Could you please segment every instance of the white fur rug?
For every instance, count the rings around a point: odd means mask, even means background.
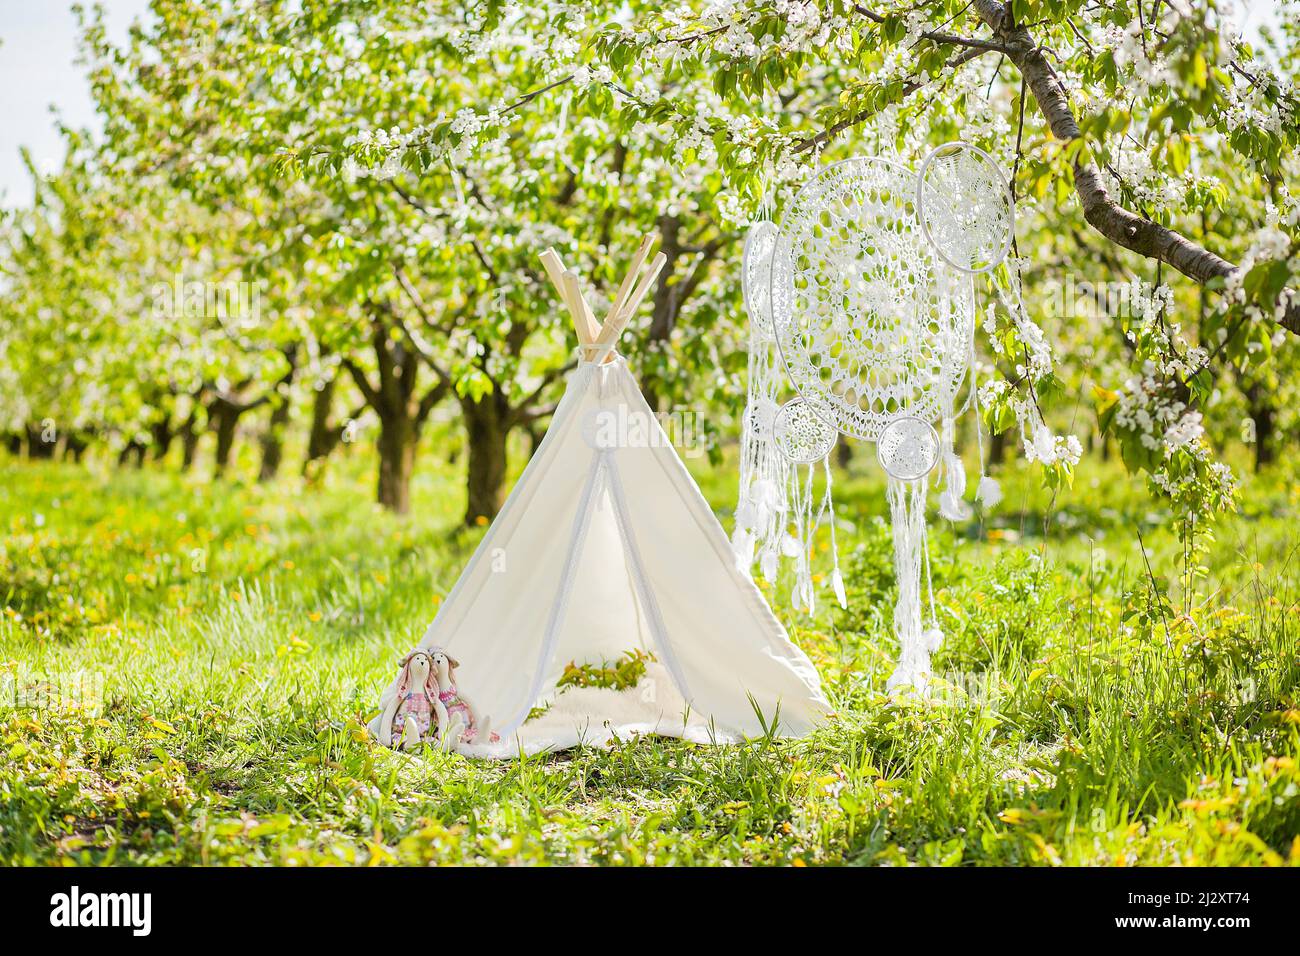
[[[578,746],[602,746],[613,740],[653,734],[684,739],[699,743],[735,743],[742,737],[709,725],[707,718],[687,711],[686,703],[677,691],[667,670],[657,663],[651,661],[638,685],[624,690],[566,687],[555,694],[546,712],[527,722],[510,739],[494,744],[459,745],[456,751],[471,758],[504,759],[566,749]]]

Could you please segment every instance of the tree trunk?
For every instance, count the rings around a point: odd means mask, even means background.
[[[181,431],[182,449],[182,455],[181,468],[182,472],[189,472],[193,466],[197,451],[197,447],[201,436],[192,416],[186,422]]]
[[[408,513],[410,505],[410,484],[420,432],[427,417],[449,390],[449,379],[443,374],[441,382],[417,399],[420,357],[400,340],[391,339],[384,315],[392,313],[381,308],[375,319],[371,337],[378,371],[378,384],[372,384],[365,372],[348,360],[343,363],[370,407],[374,409],[380,420],[380,431],[377,441],[379,464],[377,499],[381,505],[399,514]]]
[[[217,436],[213,475],[215,480],[223,477],[228,466],[233,448],[239,418],[242,413],[239,407],[223,399],[218,398],[213,400],[208,412]]]
[[[499,513],[504,499],[504,487],[507,471],[508,405],[497,392],[492,392],[476,402],[467,400],[462,402],[468,456],[466,525],[475,525],[482,519],[491,520]]]
[[[15,457],[21,455],[23,447],[23,436],[16,432],[12,433],[7,433],[4,437],[4,444],[9,453]]]
[[[336,380],[330,379],[313,391],[313,407],[307,446],[307,458],[309,462],[327,456],[332,449],[333,445],[330,423]]]
[[[161,461],[165,459],[175,436],[175,431],[172,426],[170,415],[166,415],[153,424],[151,429],[152,441],[152,458],[156,461]]]
[[[267,431],[263,434],[261,443],[262,455],[258,478],[258,482],[266,482],[274,479],[278,473],[283,456],[283,447],[284,435],[290,418],[291,406],[287,396],[276,396],[269,416]]]
[[[1273,463],[1275,456],[1276,411],[1267,401],[1267,391],[1256,382],[1244,390],[1248,404],[1248,412],[1254,423],[1254,470],[1257,474],[1261,469]]]
[[[682,253],[680,238],[681,222],[679,217],[665,214],[660,216],[657,222],[660,239],[659,252],[665,256],[665,264],[654,289],[651,319],[648,332],[649,343],[667,342],[671,336],[680,306],[680,283],[670,284],[667,280],[675,274],[678,260]],[[641,391],[652,411],[659,412],[662,398],[654,381],[643,377],[641,381]]]
[[[70,460],[76,463],[81,463],[89,444],[89,439],[80,434],[70,432],[65,437],[63,455],[65,460]]]
[[[1269,409],[1263,415],[1256,418],[1256,434],[1254,468],[1256,473],[1274,463],[1275,459],[1273,411]]]
[[[418,434],[415,421],[409,416],[401,414],[389,414],[380,418],[381,426],[377,444],[380,459],[378,480],[377,499],[381,505],[399,514],[408,514],[410,503],[410,483],[413,472]]]
[[[137,469],[143,466],[146,450],[146,446],[140,442],[133,440],[123,447],[119,454],[118,461],[119,467],[125,467],[129,465]]]
[[[989,465],[999,465],[1006,462],[1009,439],[1011,432],[1007,430],[999,433],[991,433],[990,438],[988,460]]]
[[[309,479],[319,475],[324,462],[342,440],[343,428],[330,422],[337,379],[330,379],[313,392],[312,418],[309,429],[306,453],[302,469],[303,476]]]
[[[46,442],[43,429],[40,425],[34,427],[30,425],[26,427],[27,445],[27,454],[29,459],[38,460],[53,459],[57,441]]]
[[[182,443],[182,471],[187,472],[191,469],[194,463],[201,434],[197,426],[197,419],[198,411],[196,407],[187,418],[180,431]]]

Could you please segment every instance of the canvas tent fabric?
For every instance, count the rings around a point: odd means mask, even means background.
[[[459,661],[457,689],[501,736],[498,744],[460,745],[457,750],[480,757],[506,757],[648,732],[703,741],[729,741],[774,729],[781,735],[806,735],[829,710],[815,667],[791,642],[751,578],[735,564],[728,538],[643,397],[622,356],[607,351],[575,367],[546,436],[418,646],[444,648]],[[632,648],[649,652],[655,661],[631,693],[556,691],[565,664],[610,662]],[[530,711],[547,702],[551,710],[530,722]],[[396,691],[396,680],[383,697],[385,705]]]

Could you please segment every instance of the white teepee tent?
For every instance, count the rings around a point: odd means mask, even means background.
[[[829,709],[812,663],[791,642],[750,578],[737,568],[728,539],[613,346],[664,263],[661,255],[647,266],[648,236],[599,331],[571,273],[549,249],[542,260],[573,315],[583,354],[543,441],[418,646],[444,649],[458,659],[457,690],[500,737],[500,743],[459,744],[456,749],[473,756],[508,757],[643,732],[722,742],[764,732],[764,723],[789,736],[807,733]],[[647,651],[655,657],[638,687],[621,691],[556,687],[565,664],[610,662],[632,648]],[[531,710],[544,702],[551,706],[542,716],[528,721]],[[384,696],[385,706],[396,695],[396,679]]]

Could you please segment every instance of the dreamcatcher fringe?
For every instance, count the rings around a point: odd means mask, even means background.
[[[847,609],[848,605],[845,587],[838,560],[838,550],[835,525],[836,521],[833,504],[832,489],[832,473],[829,455],[823,461],[825,476],[825,489],[822,510],[827,517],[829,528],[830,544],[833,566],[831,580],[833,592],[841,609]]]
[[[731,545],[738,568],[750,575],[756,560],[763,578],[775,582],[781,558],[791,559],[795,565],[795,581],[791,603],[812,613],[815,607],[815,590],[812,573],[816,533],[822,521],[828,518],[833,560],[831,584],[840,607],[847,608],[847,597],[839,566],[832,496],[832,480],[829,456],[822,459],[825,487],[820,503],[815,509],[815,465],[810,462],[804,472],[778,449],[773,430],[784,380],[777,343],[750,311],[749,340],[747,402],[742,430],[739,492]],[[770,210],[770,200],[765,196],[759,208],[759,223],[765,222]],[[746,301],[751,310],[762,306]]]
[[[746,300],[749,322],[747,403],[742,429],[740,474],[736,520],[732,541],[737,566],[749,576],[757,558],[762,575],[770,582],[775,581],[786,536],[790,464],[776,449],[772,430],[783,382],[780,357],[774,340],[756,320],[752,311],[759,304]],[[760,223],[764,218],[768,201],[765,196],[760,211]]]
[[[732,543],[737,566],[749,575],[757,558],[762,575],[769,581],[775,580],[786,534],[788,507],[787,498],[791,467],[775,448],[771,434],[772,423],[782,382],[774,343],[762,336],[751,320],[749,354],[747,410],[743,424],[738,501]]]
[[[815,478],[815,465],[809,464],[801,470],[797,464],[791,470],[792,483],[791,497],[795,504],[795,541],[791,550],[796,550],[796,580],[792,595],[792,602],[795,607],[801,607],[811,615],[815,609],[815,589],[812,582],[813,534],[814,522],[820,519],[820,512],[815,518],[813,514],[813,489]]]
[[[940,453],[945,482],[945,490],[940,494],[939,505],[939,512],[942,517],[951,521],[963,521],[970,517],[971,509],[963,499],[967,483],[964,465],[960,457],[955,451],[955,421],[951,399],[949,399],[941,424],[940,439]]]
[[[930,656],[942,643],[943,635],[934,624],[934,608],[932,588],[930,598],[932,625],[927,629],[922,621],[921,582],[923,564],[928,582],[929,566],[926,539],[925,511],[927,480],[903,481],[891,478],[886,489],[891,514],[894,549],[894,568],[898,591],[894,612],[894,628],[900,647],[899,661],[886,686],[888,693],[913,689],[924,694],[927,690],[931,671]]]
[[[847,610],[847,595],[839,565],[832,492],[833,487],[830,457],[826,456],[821,462],[824,479],[824,491],[814,512],[816,463],[808,463],[802,473],[797,465],[791,468],[791,487],[788,499],[794,503],[795,540],[787,545],[794,554],[796,565],[796,581],[792,593],[792,604],[813,614],[816,604],[816,590],[812,573],[816,534],[823,521],[828,522],[833,568],[830,579],[833,592],[840,607]]]
[[[986,459],[982,434],[983,430],[982,414],[979,403],[979,387],[973,329],[972,331],[969,359],[970,391],[970,400],[974,411],[979,469],[979,478],[976,491],[976,498],[986,510],[995,507],[1002,499],[1002,491],[999,481],[986,474]]]

